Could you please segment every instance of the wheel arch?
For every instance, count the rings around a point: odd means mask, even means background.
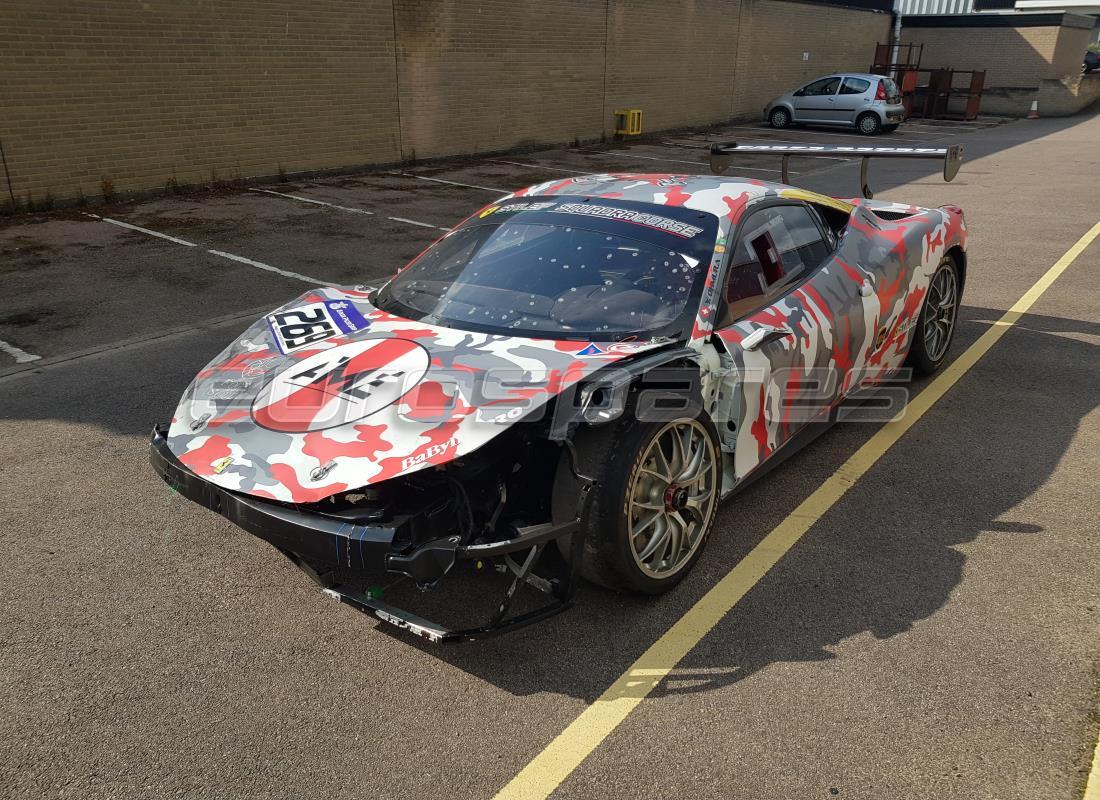
[[[959,285],[960,293],[965,286],[967,267],[967,257],[966,252],[960,244],[957,244],[948,249],[945,255],[952,257],[958,269],[959,277]]]

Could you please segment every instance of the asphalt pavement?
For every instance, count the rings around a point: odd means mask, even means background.
[[[695,172],[711,141],[868,143],[837,131],[773,131],[750,123],[620,145],[563,148],[12,218],[0,223],[0,339],[27,359],[0,352],[0,728],[0,797],[158,798],[492,797],[668,628],[874,432],[873,424],[841,424],[722,508],[708,549],[681,587],[658,599],[640,599],[585,586],[572,610],[537,626],[475,644],[441,647],[411,639],[331,601],[271,547],[168,491],[146,463],[148,430],[170,416],[189,379],[255,316],[306,291],[313,281],[368,284],[389,275],[444,230],[506,189],[592,171]],[[794,547],[554,793],[555,798],[1059,798],[1079,798],[1100,725],[1100,527],[1096,475],[1100,442],[1100,241],[1089,246],[1038,302]],[[970,233],[968,277],[953,355],[963,352],[1099,219],[1100,116],[908,126],[875,144],[962,143],[967,156],[958,179],[945,185],[927,163],[874,163],[871,176],[878,197],[924,205],[956,203],[966,210]],[[794,184],[844,197],[859,193],[855,162],[794,162]],[[755,158],[729,170],[762,179],[778,179],[778,164]]]

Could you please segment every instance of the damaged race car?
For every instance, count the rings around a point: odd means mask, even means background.
[[[513,192],[451,229],[381,287],[319,286],[257,321],[195,377],[170,422],[153,429],[150,462],[170,487],[275,546],[340,601],[434,641],[472,639],[532,622],[568,607],[580,576],[623,591],[657,595],[675,586],[701,555],[721,501],[758,477],[835,418],[844,400],[907,370],[926,375],[940,367],[949,351],[966,274],[966,229],[961,208],[932,209],[873,201],[866,181],[870,158],[942,158],[945,180],[955,177],[960,149],[725,146],[711,151],[712,175],[601,174],[548,182]],[[431,590],[464,567],[505,576],[487,617],[451,627],[391,604],[367,584],[380,575]],[[841,200],[786,185],[791,156],[840,156],[863,158],[863,199]],[[782,156],[783,184],[722,176],[741,154]],[[525,585],[545,601],[517,613],[513,601]]]

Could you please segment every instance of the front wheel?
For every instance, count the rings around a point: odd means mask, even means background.
[[[666,422],[628,422],[615,443],[614,455],[604,466],[599,493],[582,516],[581,533],[585,536],[582,572],[589,580],[612,588],[646,594],[659,594],[672,588],[686,575],[700,554],[713,526],[721,484],[721,464],[716,433],[708,418],[703,415]]]
[[[785,108],[779,107],[772,110],[769,116],[769,122],[772,128],[781,129],[788,127],[791,122],[791,115]]]
[[[876,135],[882,131],[882,123],[878,115],[872,112],[861,114],[856,123],[859,133],[866,135]]]
[[[916,325],[913,331],[913,337],[906,363],[918,374],[929,375],[938,370],[944,362],[954,334],[960,294],[958,268],[952,257],[945,257],[933,275]]]

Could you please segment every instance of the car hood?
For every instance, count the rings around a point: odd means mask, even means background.
[[[214,484],[239,492],[286,502],[310,502],[446,462],[472,452],[594,371],[628,356],[667,344],[667,340],[609,343],[521,338],[439,327],[396,317],[369,304],[367,290],[328,287],[311,291],[256,322],[196,376],[179,403],[168,433],[168,446],[186,467]]]

